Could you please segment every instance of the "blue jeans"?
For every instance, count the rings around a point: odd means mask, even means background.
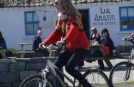
[[[91,87],[91,84],[89,84],[82,74],[77,70],[74,68],[77,67],[83,60],[84,62],[84,60],[88,54],[89,51],[84,49],[77,49],[76,51],[72,52],[70,52],[66,50],[61,54],[55,62],[54,64],[61,70],[64,65],[66,70],[70,75],[71,75],[78,80],[80,80],[78,81],[82,83],[81,84],[85,87]],[[64,79],[62,75],[59,74],[61,73],[58,73],[59,75],[62,79],[64,82]]]

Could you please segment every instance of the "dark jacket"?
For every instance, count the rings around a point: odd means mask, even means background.
[[[35,36],[34,40],[33,41],[32,50],[36,51],[37,49],[38,47],[39,49],[39,44],[42,42],[41,38],[39,36]]]
[[[90,40],[94,40],[98,41],[99,45],[100,43],[100,34],[97,38],[96,35],[93,39],[92,35],[93,37],[93,33],[90,38]]]
[[[0,47],[4,48],[2,49],[7,49],[6,42],[4,39],[1,43],[0,41]]]
[[[108,36],[107,35],[106,39],[102,38],[101,43],[102,44],[105,46],[109,47],[110,51],[110,54],[112,54],[114,49],[115,49],[114,43],[113,43],[112,39]]]

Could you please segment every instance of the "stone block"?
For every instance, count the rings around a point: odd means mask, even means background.
[[[11,71],[14,70],[24,70],[25,68],[25,64],[27,63],[23,62],[13,62],[9,65],[11,66],[9,67]]]
[[[31,70],[29,71],[21,71],[20,74],[20,80],[22,81],[28,77],[34,75],[39,74],[39,70]]]
[[[16,58],[16,62],[28,62],[30,59],[31,58]]]
[[[22,83],[20,82],[14,82],[13,85],[13,87],[20,87],[18,86]]]
[[[29,83],[25,86],[28,87],[37,87],[39,86],[35,86],[34,82],[33,81]],[[36,81],[37,81],[37,80],[36,79]]]
[[[12,61],[8,60],[1,59],[0,62],[0,71],[9,71],[9,67],[8,67],[11,62]]]
[[[12,87],[11,83],[7,84],[0,84],[0,87]]]
[[[29,63],[31,64],[26,64],[26,70],[36,70],[39,69],[37,70],[44,69],[46,64],[44,63]]]
[[[0,83],[7,83],[19,81],[19,72],[0,72]]]
[[[32,63],[44,63],[45,62],[45,58],[44,58],[38,57],[40,58],[33,58],[29,59],[28,63],[29,62]]]

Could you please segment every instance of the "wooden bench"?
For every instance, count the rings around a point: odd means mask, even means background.
[[[101,45],[94,45],[96,46],[92,46],[91,45],[90,50],[100,50],[103,56],[101,57],[93,57],[89,56],[85,58],[85,61],[90,62],[97,60],[104,60],[109,67],[112,67],[113,66],[111,62],[110,61],[111,59],[115,59],[115,55],[106,55]]]
[[[20,58],[25,58],[25,55],[28,54],[35,54],[35,52],[31,50],[21,50],[16,52],[18,53]]]
[[[41,57],[45,56],[41,53],[36,52],[32,50],[21,50],[16,52],[18,53],[20,58],[25,58],[27,54],[28,55],[30,55],[27,57]],[[56,50],[52,50],[52,55],[54,58]]]

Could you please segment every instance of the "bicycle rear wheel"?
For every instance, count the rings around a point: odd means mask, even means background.
[[[43,82],[42,77],[41,75],[35,75],[31,76],[27,78],[21,83],[19,87],[39,87],[39,82]],[[52,84],[51,80],[47,79],[47,82],[46,87],[55,87],[53,83]],[[43,87],[42,85],[41,87]]]
[[[83,74],[84,76],[90,84],[91,84],[95,87],[110,87],[109,79],[108,78],[105,74],[106,73],[104,73],[100,70],[89,70],[87,71]],[[77,87],[83,87],[79,82],[79,86]]]
[[[127,80],[126,77],[128,74],[127,75],[128,67],[129,63],[127,62],[121,62],[117,64],[112,68],[112,69],[110,73],[110,74],[109,78],[111,83],[113,86],[114,87],[130,87],[134,85],[134,64],[131,63],[131,68],[130,72],[129,77]]]

